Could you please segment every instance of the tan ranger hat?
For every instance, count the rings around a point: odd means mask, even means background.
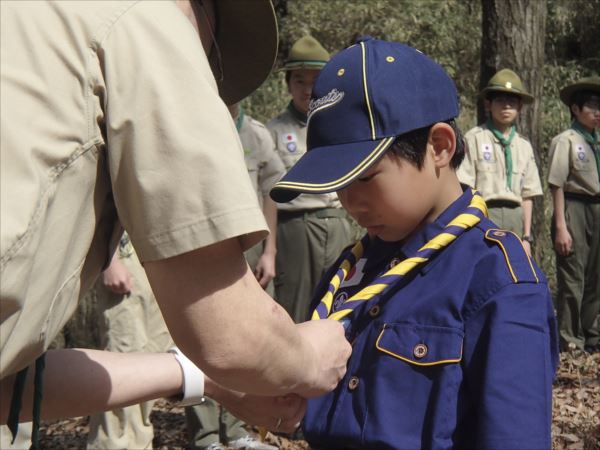
[[[269,75],[276,60],[278,43],[278,33],[275,13],[271,0],[216,0],[216,43],[220,52],[220,62],[218,53],[214,47],[209,57],[210,65],[217,81],[220,96],[226,104],[233,104],[245,98],[260,86]]]
[[[320,69],[330,60],[330,54],[316,39],[310,36],[304,36],[296,41],[291,48],[287,58],[281,70],[308,69]]]
[[[563,88],[560,92],[560,97],[563,103],[570,107],[572,101],[572,96],[575,92],[580,91],[587,91],[598,92],[600,95],[600,76],[594,76],[583,78]]]
[[[534,97],[526,91],[520,78],[516,73],[509,69],[502,69],[495,74],[489,81],[487,86],[479,94],[481,98],[485,98],[486,94],[491,91],[506,92],[521,97],[523,103],[528,104],[533,102]]]

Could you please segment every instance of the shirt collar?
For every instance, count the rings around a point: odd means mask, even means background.
[[[287,108],[290,113],[294,119],[295,119],[302,124],[300,125],[306,126],[307,124],[307,115],[298,110],[293,103],[293,101],[290,101]]]
[[[424,244],[428,242],[442,231],[446,226],[449,223],[469,206],[473,196],[471,188],[466,185],[461,184],[463,192],[461,196],[457,199],[440,214],[436,220],[431,223],[426,224],[419,229],[406,241],[402,244],[401,251],[407,257],[414,255]]]

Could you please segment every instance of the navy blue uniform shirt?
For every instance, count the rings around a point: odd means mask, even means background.
[[[309,401],[303,429],[307,441],[316,449],[528,449],[551,449],[552,384],[558,359],[555,317],[546,279],[537,266],[529,260],[519,240],[514,234],[497,230],[492,222],[486,219],[462,235],[425,265],[417,268],[394,289],[375,304],[369,302],[357,311],[346,335],[354,346],[346,375],[332,393]],[[473,195],[468,188],[435,222],[421,229],[405,243],[388,243],[375,239],[341,285],[334,299],[334,309],[394,264],[413,253],[442,230],[444,226],[467,207]],[[324,293],[342,257],[318,286],[314,307]]]

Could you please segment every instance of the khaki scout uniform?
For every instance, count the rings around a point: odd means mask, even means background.
[[[490,218],[501,228],[513,231],[520,237],[523,233],[523,219],[521,205],[523,199],[539,196],[543,194],[538,171],[532,147],[528,140],[517,133],[513,139],[510,146],[513,161],[512,180],[511,189],[507,187],[506,164],[504,150],[498,139],[484,124],[468,131],[465,135],[466,150],[464,159],[457,172],[460,181],[478,190],[488,205]]]
[[[270,133],[262,123],[246,115],[242,115],[240,123],[240,127],[238,131],[244,152],[244,156],[249,175],[259,201],[262,207],[264,197],[268,196],[271,187],[285,174],[285,169],[279,156],[275,151],[275,146]],[[263,249],[263,244],[259,243],[245,253],[246,257],[251,268],[255,268],[262,253]],[[266,290],[273,296],[272,287]]]
[[[144,271],[126,232],[119,243],[117,255],[131,276],[133,283],[132,293],[126,295],[116,294],[107,289],[100,279],[96,282],[94,289],[98,302],[99,326],[102,349],[114,352],[163,352],[169,350],[173,343]],[[152,448],[153,427],[149,417],[155,401],[148,401],[140,404],[96,414],[90,417],[88,441],[87,447],[91,449],[145,449]]]
[[[226,107],[218,95],[217,86],[195,29],[173,2],[1,2],[1,151],[0,320],[0,379],[23,368],[44,352],[75,310],[79,298],[88,290],[116,247],[120,234],[116,210],[142,262],[167,258],[237,236],[245,250],[260,240],[268,230],[248,178],[237,134]]]
[[[600,311],[600,188],[599,175],[594,154],[592,148],[578,132],[572,129],[568,129],[557,136],[551,141],[548,180],[549,184],[563,189],[565,198],[565,219],[570,234],[573,240],[571,253],[566,256],[556,255],[558,292],[557,297],[557,311],[561,347],[564,351],[569,343],[573,343],[581,349],[598,345],[600,338],[599,326],[597,318]]]
[[[314,195],[302,194],[288,203],[278,204],[278,223],[275,292],[277,301],[284,307],[297,323],[307,320],[313,291],[325,272],[335,261],[343,249],[351,243],[352,233],[350,222],[335,193]],[[267,127],[272,133],[276,148],[287,171],[306,151],[306,123],[298,119],[289,108],[267,123]]]
[[[245,114],[240,109],[240,115],[237,123],[238,131],[244,152],[244,156],[249,176],[261,206],[263,201],[276,181],[278,181],[285,172],[283,165],[274,148],[273,140],[270,133],[262,123]],[[212,399],[206,398],[201,404],[185,408],[188,435],[190,439],[188,446],[191,449],[204,449],[213,444],[222,442],[226,444],[249,435],[242,422]],[[244,253],[250,267],[254,270],[263,251],[262,241]],[[271,282],[266,290],[273,297],[273,283]]]

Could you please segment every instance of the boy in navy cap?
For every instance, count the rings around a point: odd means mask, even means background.
[[[526,253],[519,238],[512,232],[500,230],[488,219],[485,202],[477,192],[459,183],[455,171],[464,156],[463,140],[453,120],[459,113],[456,88],[442,68],[420,52],[401,44],[366,38],[336,55],[324,68],[314,87],[309,114],[308,151],[270,192],[273,199],[284,203],[300,193],[337,192],[344,208],[369,232],[357,245],[343,253],[316,290],[313,319],[342,320],[353,349],[346,374],[333,392],[309,401],[303,429],[307,440],[314,449],[417,449],[421,448],[534,449],[550,448],[552,383],[557,363],[556,323],[545,277]]]

